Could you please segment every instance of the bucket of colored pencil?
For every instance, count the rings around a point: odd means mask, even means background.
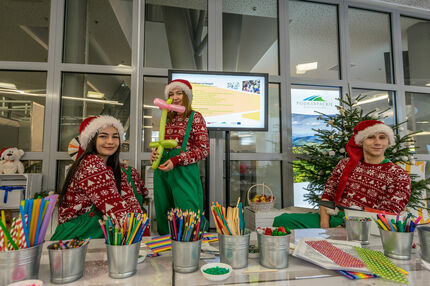
[[[51,281],[52,283],[59,284],[69,283],[80,279],[83,275],[86,254],[89,240],[83,240],[78,242],[78,240],[72,240],[70,241],[53,243],[47,247],[48,249],[50,265]]]
[[[38,275],[42,250],[43,243],[37,245],[33,247],[10,251],[4,251],[0,252],[0,285],[6,285],[15,281],[30,279],[37,279]]]
[[[362,245],[366,245],[369,244],[369,237],[371,224],[372,222],[370,218],[347,217],[346,219],[345,217],[345,223],[347,235],[347,240],[352,241],[359,241]]]
[[[248,232],[243,235],[225,235],[218,233],[220,253],[220,262],[225,263],[229,265],[233,268],[238,269],[243,268],[248,266],[248,257],[250,237],[250,233]]]
[[[202,239],[195,241],[178,241],[172,240],[172,249],[173,263],[173,267],[176,272],[184,273],[188,273],[196,271],[199,269],[199,264]]]
[[[413,241],[414,232],[400,232],[394,231],[384,230],[380,228],[381,239],[385,255],[392,258],[396,259],[409,260],[411,256],[411,252]]]
[[[109,277],[117,279],[126,278],[131,276],[135,274],[137,270],[137,264],[140,247],[141,241],[132,244],[124,245],[112,245],[106,244],[108,261]]]

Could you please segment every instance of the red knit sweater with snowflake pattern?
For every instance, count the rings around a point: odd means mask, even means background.
[[[205,121],[203,117],[200,113],[195,111],[191,130],[186,149],[187,151],[180,154],[170,159],[174,165],[187,165],[195,163],[206,158],[209,154],[209,143],[207,130]],[[184,119],[181,115],[177,114],[173,120],[167,122],[165,128],[165,139],[172,139],[178,142],[176,149],[180,149],[184,138],[189,117]]]
[[[411,184],[410,177],[406,171],[391,162],[380,164],[370,164],[360,161],[348,178],[346,186],[339,203],[349,206],[369,207],[374,209],[396,213],[403,211],[409,200],[411,192]],[[331,176],[325,186],[325,190],[322,196],[322,199],[334,200],[338,184],[342,173],[350,158],[345,158],[339,162],[333,171]]]
[[[132,187],[127,182],[127,175],[121,170],[121,195],[117,189],[114,174],[111,168],[106,165],[103,159],[95,155],[89,155],[82,160],[79,167],[69,185],[63,200],[59,208],[59,216],[58,220],[59,224],[64,223],[85,213],[89,212],[93,205],[104,214],[113,214],[120,219],[127,213],[142,213],[142,210],[134,195]],[[143,195],[146,192],[142,190]]]

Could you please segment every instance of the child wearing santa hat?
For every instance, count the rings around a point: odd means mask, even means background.
[[[156,160],[158,156],[162,156],[159,168],[154,171],[154,199],[157,221],[157,227],[158,233],[162,235],[169,233],[167,217],[167,212],[172,208],[178,208],[184,210],[188,210],[203,213],[203,192],[198,165],[197,163],[205,158],[209,155],[209,146],[208,135],[205,121],[202,115],[198,112],[192,110],[191,105],[193,97],[192,88],[191,84],[187,80],[177,79],[166,85],[164,94],[166,99],[172,98],[173,104],[185,106],[185,113],[178,113],[172,111],[168,113],[168,121],[165,127],[165,139],[172,139],[178,142],[176,149],[169,150],[165,150],[163,154],[158,154],[155,148],[151,155],[151,163]]]
[[[337,164],[325,186],[325,190],[322,196],[322,200],[335,202],[346,207],[365,207],[395,213],[403,211],[409,200],[411,192],[411,184],[410,177],[406,171],[385,158],[385,150],[390,146],[394,145],[394,134],[392,129],[382,122],[375,120],[367,120],[359,123],[354,129],[354,134],[346,145],[346,149],[349,157],[342,160]],[[338,226],[343,223],[343,212],[335,213],[324,206],[320,206],[320,213],[299,215],[294,214],[276,217],[273,225],[286,225],[292,228],[320,227],[325,228]]]
[[[68,239],[77,237],[84,238],[100,238],[104,237],[98,220],[105,214],[121,219],[128,213],[143,213],[142,209],[136,197],[134,184],[127,183],[127,176],[121,169],[119,157],[121,139],[124,133],[123,127],[119,120],[111,116],[103,115],[85,119],[81,124],[79,131],[80,148],[77,158],[71,167],[66,177],[59,199],[59,211],[58,226],[51,240]],[[144,195],[146,190],[142,184],[138,184],[141,194]]]

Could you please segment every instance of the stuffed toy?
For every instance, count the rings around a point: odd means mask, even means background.
[[[0,174],[13,174],[17,173],[21,174],[24,173],[24,168],[23,164],[20,160],[20,158],[24,155],[24,151],[20,149],[14,147],[12,148],[4,148],[0,153]]]

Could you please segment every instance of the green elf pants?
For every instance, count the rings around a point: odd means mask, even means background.
[[[294,213],[288,214],[286,213],[274,218],[273,226],[276,227],[282,226],[287,227],[291,229],[316,228],[320,228],[320,217],[319,213]],[[330,216],[330,222],[329,220],[330,227],[336,227],[340,225],[344,222],[344,212],[340,211],[336,216]]]
[[[198,164],[194,163],[186,166],[177,166],[168,172],[164,172],[158,169],[154,170],[154,201],[156,213],[157,226],[157,230],[160,235],[169,233],[167,213],[171,208],[178,208],[182,210],[190,210],[196,212],[200,210],[201,214],[203,210],[203,190],[199,173]],[[192,112],[188,121],[185,135],[180,149],[173,149],[168,152],[164,151],[160,164],[162,164],[171,158],[178,155],[182,152],[186,152],[186,148],[192,125],[194,112]]]

